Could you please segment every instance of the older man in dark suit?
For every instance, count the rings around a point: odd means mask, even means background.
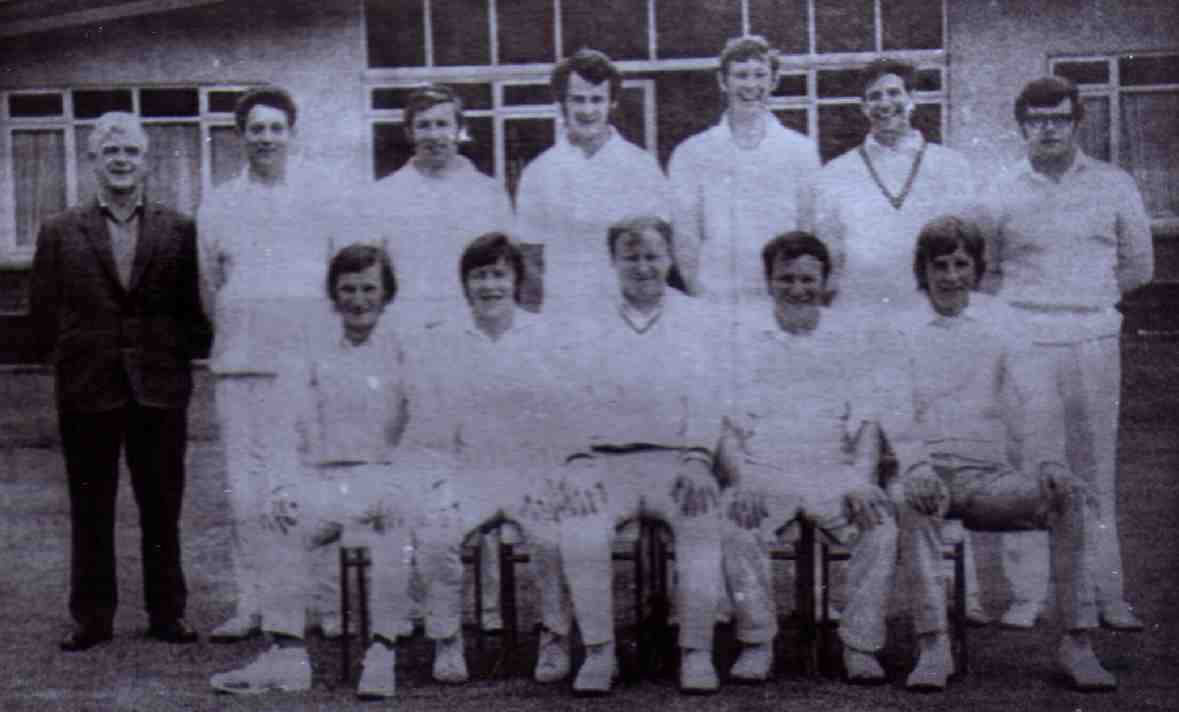
[[[192,387],[189,359],[208,350],[212,331],[200,303],[194,224],[189,218],[144,200],[148,139],[135,116],[113,111],[100,117],[89,140],[89,156],[99,185],[97,198],[51,218],[40,230],[34,262],[32,305],[41,351],[55,367],[57,410],[69,484],[72,535],[70,610],[76,626],[59,644],[66,651],[84,650],[111,639],[117,599],[114,528],[119,454],[123,449],[140,514],[145,601],[150,620],[148,636],[172,643],[192,643],[198,636],[185,621],[186,588],[181,565],[179,523],[184,485],[188,403]]]

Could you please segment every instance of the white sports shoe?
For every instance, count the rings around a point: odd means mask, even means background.
[[[235,694],[259,694],[272,691],[291,692],[310,690],[312,677],[310,662],[306,650],[302,648],[281,648],[273,646],[251,663],[237,670],[214,674],[210,679],[211,686],[219,691]]]
[[[923,634],[919,636],[920,655],[917,664],[906,680],[906,687],[911,690],[931,692],[945,690],[948,679],[954,672],[954,662],[951,654],[948,633],[937,633]]]
[[[615,645],[612,641],[604,644],[588,646],[586,652],[586,657],[573,683],[573,690],[576,695],[604,695],[610,693],[614,678],[617,676],[618,667],[615,652]]]
[[[737,681],[746,682],[762,682],[768,679],[772,667],[773,657],[773,647],[771,643],[744,644],[737,660],[730,670],[730,677]]]
[[[690,649],[685,648],[682,652],[680,671],[680,692],[691,694],[706,694],[713,693],[719,690],[719,679],[712,658],[712,650]]]
[[[237,614],[214,629],[209,636],[211,642],[236,642],[260,633],[261,629],[261,616],[257,613],[250,614]]]
[[[538,648],[538,658],[534,673],[535,681],[542,683],[553,683],[563,679],[569,675],[571,668],[571,663],[568,637],[560,635],[551,631],[546,628],[542,628]]]
[[[1042,612],[1042,607],[1039,603],[1028,600],[1015,600],[1000,619],[1000,626],[1012,629],[1029,629],[1035,626]]]
[[[469,675],[465,659],[465,653],[462,635],[459,633],[452,637],[435,641],[435,654],[432,671],[434,680],[442,683],[457,684],[468,682]]]
[[[380,643],[373,643],[368,649],[362,664],[362,672],[357,689],[357,696],[361,699],[381,699],[394,697],[396,689],[396,677],[395,673],[396,651]]]

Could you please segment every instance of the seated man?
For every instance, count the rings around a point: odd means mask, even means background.
[[[304,691],[311,687],[311,666],[303,643],[304,613],[315,588],[307,552],[338,542],[369,547],[372,559],[371,602],[373,641],[366,654],[357,693],[362,698],[393,696],[395,688],[395,641],[410,604],[408,588],[414,521],[426,515],[433,478],[418,468],[416,482],[400,483],[390,478],[390,463],[404,455],[394,450],[406,422],[407,406],[412,397],[401,344],[390,328],[377,326],[382,313],[397,291],[391,262],[381,248],[357,244],[342,249],[330,262],[327,287],[342,328],[325,329],[311,314],[308,327],[309,355],[299,381],[305,384],[300,432],[307,467],[303,473],[274,473],[272,509],[262,517],[269,541],[264,547],[262,629],[271,637],[272,647],[242,669],[212,675],[211,686],[223,692],[252,694],[270,691]]]
[[[918,286],[929,302],[903,325],[904,355],[897,364],[898,404],[909,408],[887,431],[897,453],[900,476],[889,489],[898,505],[900,567],[916,587],[912,612],[920,649],[919,661],[906,682],[910,689],[941,690],[954,670],[947,632],[946,598],[936,575],[941,557],[941,524],[946,517],[960,517],[968,529],[995,531],[1049,529],[1052,542],[1052,565],[1063,632],[1056,662],[1071,685],[1080,690],[1111,690],[1116,679],[1099,664],[1087,635],[1097,624],[1094,590],[1086,557],[1093,533],[1087,530],[1087,509],[1094,505],[1090,493],[1065,467],[1062,409],[1052,372],[1037,372],[1037,361],[1026,356],[1030,342],[1011,309],[973,290],[985,269],[983,240],[975,224],[953,217],[942,217],[925,224],[918,239],[913,266]]]
[[[562,335],[552,328],[551,319],[522,310],[518,304],[524,272],[523,254],[504,233],[492,232],[474,239],[460,255],[458,279],[470,311],[421,335],[430,356],[422,368],[432,372],[430,399],[435,402],[440,432],[436,439],[456,465],[448,478],[446,515],[432,519],[419,537],[420,570],[436,603],[427,613],[427,631],[445,646],[435,660],[435,679],[458,683],[468,679],[461,637],[463,578],[461,547],[466,536],[480,525],[503,518],[518,524],[529,538],[531,573],[539,590],[542,625],[539,654],[534,676],[539,682],[556,682],[569,674],[568,636],[572,623],[571,605],[561,577],[554,514],[545,508],[545,491],[572,445],[559,445],[575,432],[561,425],[566,406]],[[484,593],[498,585],[498,547],[484,547]]]
[[[831,264],[827,248],[809,232],[787,232],[764,246],[762,259],[773,310],[743,331],[736,398],[717,454],[732,486],[724,493],[724,572],[734,607],[737,637],[744,647],[730,674],[738,681],[765,681],[772,667],[772,641],[778,630],[767,546],[778,529],[802,515],[852,549],[848,579],[849,601],[840,624],[848,680],[859,683],[883,683],[885,674],[873,656],[884,643],[886,606],[895,568],[896,528],[890,501],[875,483],[880,441],[875,421],[870,418],[870,393],[857,388],[856,366],[868,360],[855,358],[856,329],[841,311],[822,308]]]
[[[675,294],[666,288],[673,253],[671,225],[659,218],[639,217],[616,223],[608,231],[609,254],[622,295],[604,307],[585,336],[578,376],[584,382],[582,395],[567,407],[584,418],[585,447],[568,465],[565,496],[560,508],[561,554],[587,656],[574,682],[575,693],[608,694],[617,671],[611,579],[611,541],[617,525],[638,516],[658,517],[670,525],[676,542],[676,607],[680,623],[679,642],[683,652],[679,680],[683,692],[713,692],[720,686],[712,660],[713,629],[719,591],[720,557],[720,526],[717,485],[712,476],[712,457],[706,446],[715,443],[719,422],[718,396],[709,387],[718,365],[705,334],[720,334],[720,322],[703,303]]]

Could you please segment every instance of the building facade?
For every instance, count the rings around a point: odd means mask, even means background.
[[[27,274],[39,224],[46,216],[93,196],[93,179],[85,160],[86,139],[97,115],[116,108],[142,116],[152,142],[150,196],[192,214],[205,191],[240,172],[242,159],[233,128],[232,104],[246,87],[269,82],[288,87],[300,103],[298,157],[338,177],[331,189],[346,190],[392,173],[412,153],[402,131],[402,104],[413,87],[427,80],[453,84],[464,98],[471,140],[463,150],[478,166],[513,190],[524,164],[554,142],[561,119],[547,87],[553,62],[587,45],[616,59],[627,76],[616,122],[625,134],[666,162],[678,142],[716,121],[722,106],[714,59],[727,37],[760,33],[782,52],[783,73],[770,107],[784,124],[817,138],[825,161],[858,143],[867,127],[859,111],[857,70],[877,55],[900,56],[919,67],[916,123],[931,140],[944,142],[971,157],[984,180],[1019,158],[1022,142],[1010,110],[1013,98],[1027,79],[1054,72],[1079,82],[1089,116],[1082,139],[1088,153],[1126,167],[1138,181],[1155,221],[1160,283],[1179,277],[1179,184],[1179,7],[1170,0],[1082,0],[1070,3],[1012,0],[264,0],[247,3],[187,0],[150,2],[8,0],[0,9],[0,362],[25,361]],[[1138,302],[1146,313],[1168,288],[1164,283]]]

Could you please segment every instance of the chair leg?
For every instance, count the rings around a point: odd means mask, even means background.
[[[515,570],[514,566],[515,560],[514,546],[510,544],[501,544],[499,548],[500,580],[500,605],[505,628],[506,650],[514,650],[517,644],[518,630],[518,616],[516,596]]]
[[[360,627],[360,641],[362,648],[366,648],[370,638],[370,621],[368,587],[367,581],[371,560],[367,547],[340,547],[339,552],[340,571],[341,665],[341,684],[350,685],[352,680],[352,662],[351,658],[352,636],[352,590],[350,579],[355,576],[356,582],[357,613]]]
[[[820,630],[815,621],[816,602],[815,597],[815,554],[816,542],[814,524],[804,519],[800,523],[800,537],[796,545],[795,565],[796,571],[796,596],[797,608],[801,615],[799,621],[804,675],[812,677],[818,672],[821,661],[826,654],[826,642],[825,632]]]
[[[956,608],[953,622],[955,645],[955,664],[956,672],[960,675],[965,675],[968,671],[967,632],[967,602],[965,542],[959,541],[954,546],[955,568],[955,584],[954,591]]]
[[[479,658],[483,659],[484,649],[484,632],[482,624],[483,618],[483,591],[482,568],[483,547],[482,542],[483,532],[479,532],[475,547],[473,572],[474,578],[474,604],[476,639],[476,648]]]

